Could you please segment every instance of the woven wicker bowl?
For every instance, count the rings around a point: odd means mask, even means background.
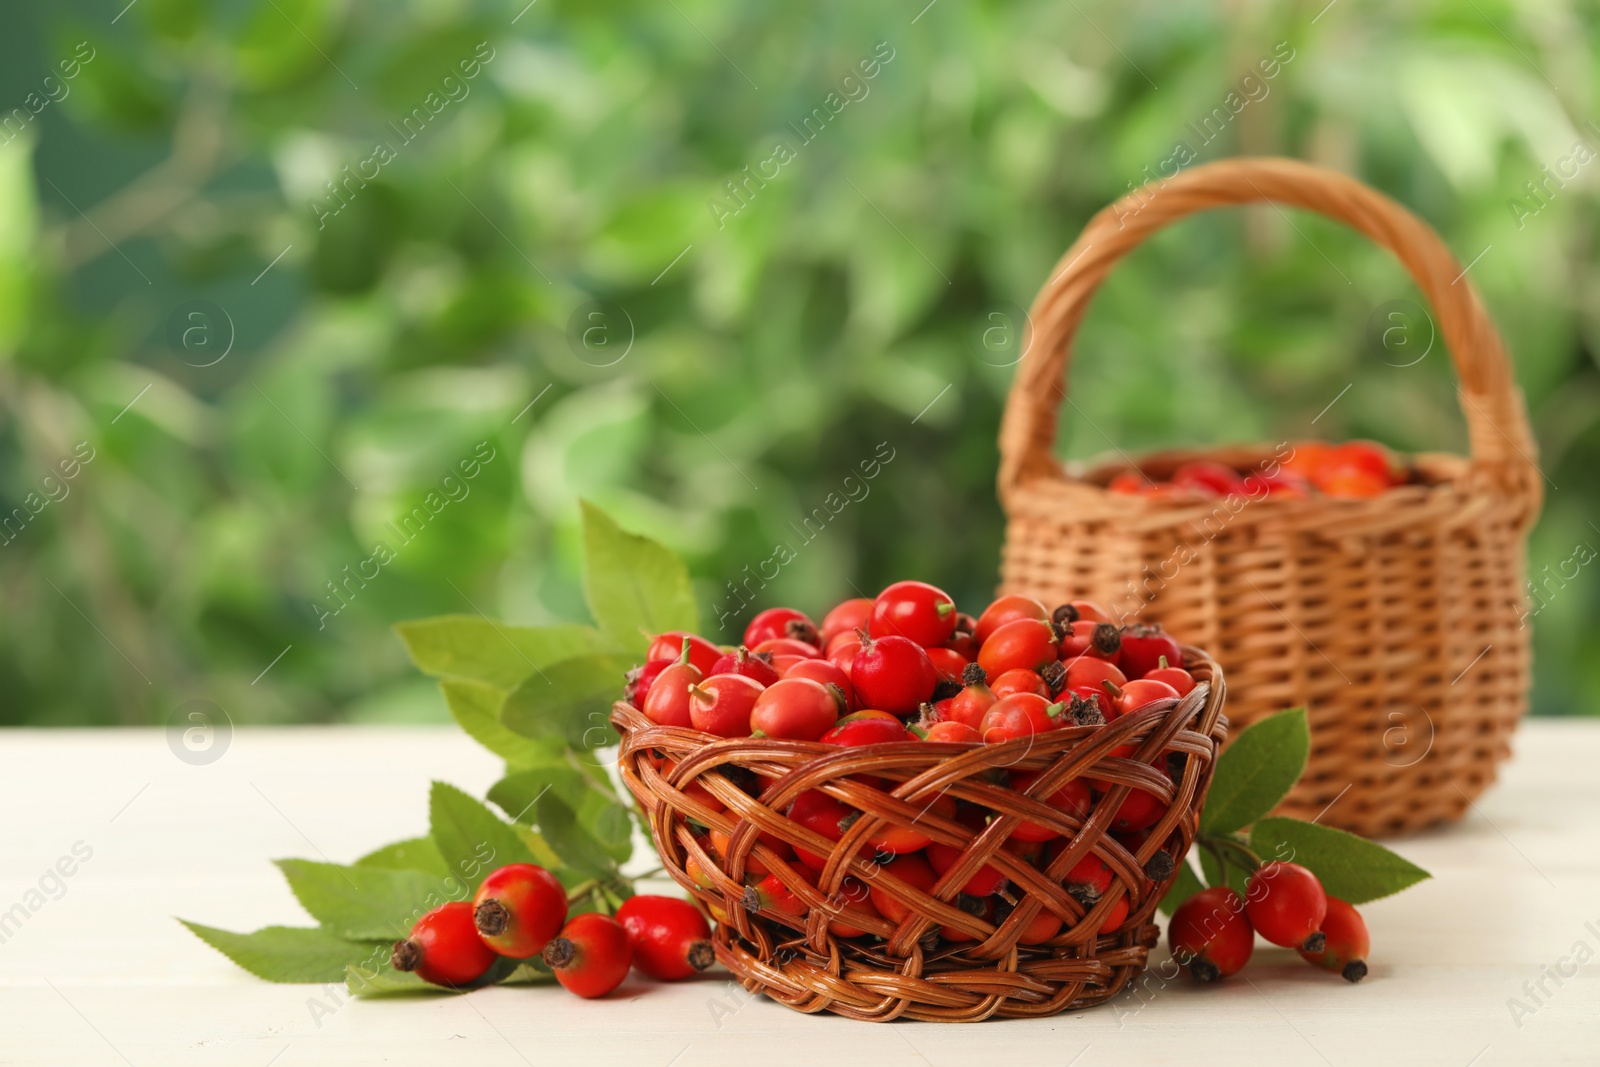
[[[1526,536],[1542,502],[1535,444],[1497,332],[1457,261],[1430,228],[1390,199],[1342,175],[1289,160],[1241,159],[1195,167],[1155,189],[1126,198],[1095,215],[1041,291],[1031,311],[1033,335],[1012,388],[1001,427],[999,492],[1009,519],[1001,589],[1032,594],[1049,603],[1084,597],[1105,603],[1124,620],[1153,622],[1212,651],[1228,671],[1235,692],[1229,714],[1242,726],[1284,707],[1307,705],[1314,737],[1309,769],[1280,810],[1375,837],[1405,832],[1457,817],[1491,781],[1527,702],[1530,633],[1522,624]],[[1458,375],[1472,457],[1432,454],[1417,457],[1415,481],[1369,500],[1264,498],[1231,508],[1212,501],[1195,504],[1109,493],[1104,485],[1128,460],[1066,471],[1052,453],[1071,341],[1094,293],[1117,261],[1162,226],[1200,210],[1266,201],[1316,211],[1345,223],[1395,253],[1432,305]],[[1244,469],[1274,456],[1274,446],[1245,446],[1142,457],[1137,465],[1160,476],[1189,458],[1211,458]]]
[[[1150,916],[1172,880],[1172,861],[1186,856],[1225,732],[1223,673],[1205,653],[1186,647],[1186,662],[1201,684],[1187,696],[1098,727],[1072,727],[997,745],[909,742],[847,748],[812,743],[745,738],[720,739],[692,730],[656,726],[628,704],[617,703],[611,720],[621,734],[620,771],[646,813],[665,870],[717,917],[717,957],[747,987],[803,1012],[829,1011],[861,1020],[916,1019],[959,1022],[990,1018],[1043,1016],[1104,1002],[1141,973],[1159,933]],[[867,837],[884,824],[915,825],[937,841],[965,849],[961,860],[926,894],[860,854]],[[993,781],[996,767],[1042,771],[1031,794],[1048,797],[1075,777],[1086,774],[1113,784],[1082,821]],[[815,788],[864,813],[836,845],[784,816],[794,798]],[[958,908],[959,889],[985,863],[1008,877],[1017,908],[997,926]],[[1134,852],[1108,834],[1108,825],[1132,785],[1162,797],[1168,808]],[[1043,872],[999,847],[1022,817],[1056,828],[1070,843]],[[746,864],[754,856],[811,908],[799,919],[761,909],[747,889]],[[840,904],[842,880],[850,874],[899,898],[911,911],[898,925]],[[1115,871],[1112,888],[1087,910],[1062,887],[1064,873],[1093,852]],[[926,810],[942,794],[983,806],[1000,815],[979,832]],[[822,874],[780,860],[756,837],[758,830],[830,858]],[[1045,907],[1065,921],[1061,934],[1039,946],[1018,946],[1020,932]],[[691,822],[732,836],[723,856],[710,853]],[[1117,931],[1100,934],[1102,920],[1124,892],[1131,907]],[[830,915],[867,930],[868,936],[838,939],[827,929]],[[1169,752],[1183,754],[1177,784],[1151,766]],[[937,937],[940,923],[956,926],[979,940],[949,943]],[[715,812],[684,790],[701,785],[727,809]],[[704,889],[685,870],[692,858],[715,885]],[[1115,746],[1138,746],[1128,759],[1109,755]],[[656,770],[661,756],[677,763],[668,777]]]

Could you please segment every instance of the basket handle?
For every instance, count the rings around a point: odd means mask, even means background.
[[[1030,309],[1032,340],[1020,364],[1006,404],[1000,430],[1000,497],[1009,504],[1023,485],[1038,478],[1066,478],[1053,450],[1071,342],[1089,303],[1113,266],[1154,232],[1193,213],[1224,206],[1270,201],[1314,211],[1349,225],[1396,255],[1435,310],[1458,377],[1474,467],[1501,481],[1520,483],[1535,508],[1542,489],[1528,417],[1496,328],[1460,266],[1434,230],[1392,199],[1338,172],[1289,159],[1239,158],[1204,164],[1122,198],[1097,213],[1054,270]]]

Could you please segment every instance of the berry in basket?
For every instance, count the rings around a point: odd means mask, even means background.
[[[1353,441],[1337,444],[1309,440],[1295,444],[1290,455],[1280,463],[1274,460],[1258,468],[1239,470],[1213,460],[1192,460],[1178,465],[1165,479],[1139,469],[1123,470],[1112,477],[1106,488],[1115,493],[1168,500],[1271,497],[1302,499],[1315,495],[1341,499],[1369,499],[1410,481],[1411,471],[1383,445],[1368,441]]]

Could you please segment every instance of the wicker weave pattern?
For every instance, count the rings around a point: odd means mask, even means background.
[[[1031,1017],[1099,1003],[1115,995],[1142,971],[1159,932],[1149,919],[1172,878],[1152,879],[1144,870],[1159,849],[1179,858],[1187,854],[1225,729],[1223,673],[1203,652],[1185,647],[1186,661],[1202,684],[1186,697],[1100,727],[1073,727],[996,745],[911,742],[844,748],[812,743],[744,738],[720,740],[692,730],[656,726],[628,704],[616,704],[611,720],[622,736],[620,768],[624,782],[645,810],[666,871],[717,917],[717,956],[746,986],[804,1012],[830,1011],[862,1020],[974,1021],[994,1016]],[[885,823],[912,826],[965,853],[929,893],[920,891],[861,854],[868,836]],[[1128,788],[1137,786],[1166,800],[1169,808],[1136,853],[1130,852],[1106,832]],[[782,814],[796,797],[815,788],[864,813],[835,844]],[[958,907],[959,888],[986,863],[1009,878],[1018,907],[997,926]],[[811,908],[804,920],[750,907],[744,866],[754,856]],[[1072,842],[1043,872],[1000,847],[1021,819],[1052,826]],[[1065,873],[1092,851],[1115,871],[1112,888],[1087,910],[1061,886]],[[851,906],[839,895],[843,878],[849,874],[894,894],[912,913],[898,925]],[[1114,783],[1082,822],[1039,801],[1082,774]],[[927,806],[942,794],[981,805],[1000,815],[980,831],[941,817]],[[830,858],[821,875],[780,859],[756,838],[759,831]],[[1018,946],[1017,937],[1043,907],[1070,924],[1055,938],[1040,946]],[[994,782],[996,767],[1042,771],[1026,796]],[[690,821],[731,836],[726,856],[713,856],[698,839]],[[1120,929],[1101,936],[1101,921],[1123,891],[1131,907]],[[1185,756],[1177,785],[1150,765],[1171,751]],[[878,937],[837,939],[828,929],[829,918],[842,919]],[[941,923],[957,927],[979,940],[941,944],[933,936]],[[685,791],[697,782],[728,808],[714,812]],[[691,858],[716,884],[710,891],[695,883],[685,869]],[[1113,747],[1137,745],[1131,758],[1111,757]],[[656,769],[662,756],[677,763],[669,776]]]
[[[1322,821],[1373,837],[1405,832],[1456,817],[1490,783],[1525,707],[1529,676],[1528,632],[1521,623],[1526,535],[1542,502],[1533,436],[1498,335],[1460,266],[1431,229],[1393,201],[1349,178],[1294,161],[1241,159],[1195,167],[1152,192],[1114,204],[1094,217],[1042,289],[1032,310],[1034,341],[1021,363],[1002,422],[999,492],[1009,517],[1001,590],[1030,593],[1050,603],[1081,596],[1105,602],[1130,620],[1157,622],[1214,652],[1234,683],[1233,719],[1243,725],[1286,706],[1307,705],[1314,733],[1310,768],[1281,811],[1309,818],[1339,800]],[[1247,503],[1235,513],[1213,502],[1189,504],[1108,493],[1103,487],[1124,461],[1066,473],[1052,451],[1071,340],[1093,294],[1117,261],[1164,225],[1200,210],[1263,201],[1301,207],[1341,220],[1395,253],[1432,304],[1458,374],[1472,458],[1436,454],[1418,457],[1420,481],[1371,500],[1269,498]],[[1212,458],[1247,469],[1274,455],[1273,446],[1257,445],[1143,456],[1139,466],[1159,477],[1189,458]]]

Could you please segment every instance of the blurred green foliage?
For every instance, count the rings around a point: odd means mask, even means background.
[[[1361,176],[1430,220],[1467,263],[1506,334],[1540,439],[1549,500],[1531,550],[1536,577],[1592,544],[1600,465],[1595,164],[1563,164],[1579,142],[1600,146],[1594,63],[1600,32],[1592,4],[1312,4],[912,4],[775,8],[691,0],[538,3],[142,0],[126,9],[74,0],[0,12],[0,152],[0,503],[28,514],[0,543],[2,721],[46,724],[162,722],[185,699],[213,699],[240,722],[443,719],[438,694],[408,666],[388,624],[417,615],[476,611],[531,623],[579,617],[577,497],[586,496],[690,558],[705,619],[830,497],[850,499],[761,595],[814,610],[902,575],[929,578],[973,604],[994,587],[1002,521],[993,491],[997,418],[1011,376],[982,333],[1031,297],[1087,217],[1188,144],[1201,161],[1242,153],[1296,155]],[[1463,426],[1441,349],[1407,368],[1370,339],[1381,308],[1417,295],[1396,264],[1337,224],[1259,208],[1199,218],[1166,232],[1120,266],[1084,324],[1063,425],[1065,454],[1241,439],[1371,436],[1408,450],[1464,448]],[[1536,710],[1560,715],[1600,707],[1596,569],[1566,562],[1537,619]],[[1232,93],[1247,103],[1206,142],[1202,121]],[[894,455],[870,481],[850,480],[882,445]]]

